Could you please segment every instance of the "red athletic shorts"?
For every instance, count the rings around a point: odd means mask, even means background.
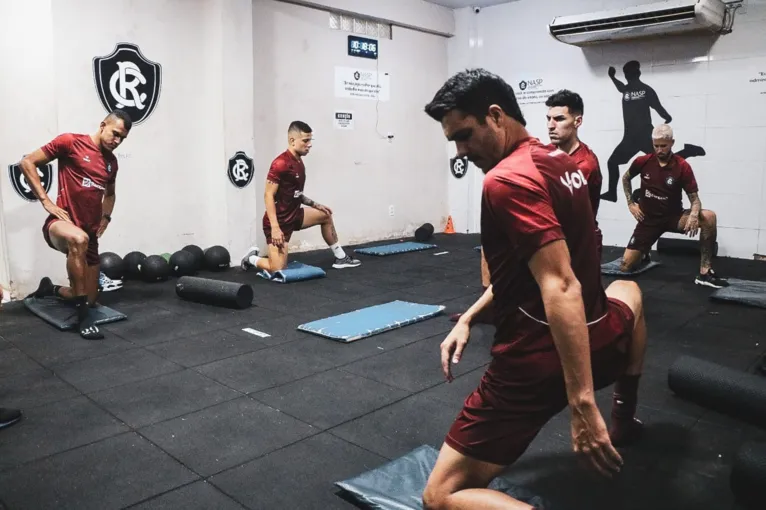
[[[684,213],[675,214],[664,220],[646,219],[642,222],[637,223],[627,247],[628,249],[637,250],[643,253],[648,253],[656,241],[666,232],[679,232],[678,225]]]
[[[481,461],[507,466],[520,457],[545,424],[568,405],[564,376],[558,353],[554,349],[543,353],[521,354],[514,356],[511,352],[494,357],[476,390],[464,401],[464,406],[447,434],[446,443],[462,454]],[[595,390],[613,384],[624,371],[628,362],[628,350],[634,324],[634,314],[625,303],[609,298],[607,316],[589,327],[592,344],[604,346],[590,353]]]
[[[297,211],[296,217],[293,221],[285,222],[280,221],[280,228],[284,236],[285,243],[289,242],[293,233],[293,232],[301,230],[304,217],[304,210],[302,207]],[[267,216],[264,214],[263,223],[263,230],[268,244],[271,244],[272,240],[271,235],[271,226]]]
[[[89,239],[88,247],[86,253],[86,263],[90,266],[94,266],[100,264],[99,248],[98,237],[94,234],[88,233]],[[49,231],[50,227],[55,221],[59,221],[59,218],[53,216],[49,216],[44,223],[42,230],[44,239],[49,246],[54,249],[58,249],[53,244],[51,240]]]

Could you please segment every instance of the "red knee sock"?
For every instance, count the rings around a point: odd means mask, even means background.
[[[634,441],[640,433],[642,424],[635,417],[637,402],[638,387],[640,375],[626,375],[622,376],[617,380],[613,397],[613,404],[611,416],[612,425],[610,429],[610,435],[612,442],[615,446],[621,446],[626,445]]]

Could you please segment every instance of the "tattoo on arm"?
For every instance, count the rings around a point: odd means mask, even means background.
[[[688,197],[691,203],[691,210],[690,214],[698,217],[701,210],[701,201],[697,192],[693,193],[689,193]]]
[[[633,203],[632,196],[632,190],[631,177],[629,172],[626,172],[623,176],[622,181],[625,194],[628,205],[630,205]]]
[[[316,202],[311,199],[305,195],[301,195],[301,203],[309,207],[312,207],[316,205]]]

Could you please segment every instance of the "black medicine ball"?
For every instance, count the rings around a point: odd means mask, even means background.
[[[146,258],[141,265],[141,275],[143,280],[147,282],[155,282],[167,280],[170,273],[170,265],[164,258],[159,255],[151,255]]]
[[[170,257],[169,264],[171,273],[177,277],[194,275],[197,271],[197,262],[195,256],[189,251],[184,249],[176,252]]]
[[[205,264],[205,257],[204,252],[201,247],[191,244],[186,246],[181,250],[189,252],[194,256],[195,264],[195,270],[199,270],[204,268]]]
[[[222,246],[217,245],[209,248],[204,252],[205,262],[205,267],[211,271],[222,271],[229,268],[231,260],[228,250]]]
[[[141,265],[147,257],[144,253],[138,251],[134,251],[127,254],[123,259],[124,265],[124,278],[129,279],[141,279],[141,274],[140,267]]]
[[[122,280],[125,275],[125,264],[122,258],[114,252],[105,252],[99,255],[100,261],[100,271],[104,273],[109,278],[113,280]]]

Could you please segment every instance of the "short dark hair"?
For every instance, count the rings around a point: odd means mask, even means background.
[[[122,120],[124,126],[127,131],[130,131],[132,127],[132,120],[129,114],[125,111],[121,109],[115,109],[109,113],[105,119],[105,122],[120,120]]]
[[[425,112],[433,119],[440,122],[446,114],[453,110],[459,110],[475,117],[483,123],[491,105],[496,104],[508,115],[526,127],[526,122],[520,109],[512,87],[500,77],[482,68],[464,70],[454,75],[448,79],[435,95],[431,102],[426,105]]]
[[[547,100],[545,104],[548,108],[555,107],[568,107],[570,113],[574,115],[583,115],[584,111],[584,104],[581,96],[577,93],[566,89],[563,89],[551,95]]]
[[[289,126],[288,133],[297,131],[303,133],[312,133],[312,129],[307,123],[300,121],[293,121]]]

